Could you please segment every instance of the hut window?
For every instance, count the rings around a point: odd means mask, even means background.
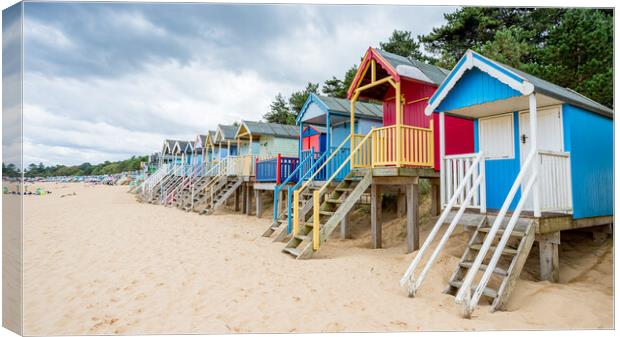
[[[507,115],[496,116],[479,120],[479,128],[480,150],[483,151],[487,159],[509,159],[514,158],[514,123],[512,114],[505,114]]]

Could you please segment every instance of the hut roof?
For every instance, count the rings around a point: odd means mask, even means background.
[[[220,124],[219,126],[218,124],[217,130],[215,136],[215,141],[218,142],[232,140],[234,141],[237,130],[238,127],[234,125],[224,125]]]
[[[379,49],[375,49],[397,72],[400,76],[408,77],[427,82],[433,83],[437,85],[441,84],[450,71],[443,68],[428,64],[413,58],[408,58]]]
[[[236,138],[240,137],[246,133],[250,134],[254,136],[272,136],[282,138],[291,138],[295,139],[299,137],[299,133],[297,127],[293,125],[287,125],[275,123],[271,123],[250,121],[242,121],[236,133]]]
[[[599,103],[568,88],[564,88],[524,72],[485,57],[471,50],[468,50],[430,99],[429,104],[426,108],[425,112],[428,116],[436,109],[447,94],[467,70],[475,66],[476,67],[509,86],[523,95],[527,95],[534,92],[565,102],[608,117],[613,117],[613,110]]]
[[[310,94],[301,109],[297,119],[298,124],[302,120],[303,116],[308,109],[311,103],[315,103],[326,112],[347,116],[349,116],[351,104],[349,100],[345,99],[326,96],[314,94]],[[356,102],[355,107],[355,115],[361,118],[367,118],[381,120],[383,117],[383,110],[382,105],[364,102]]]

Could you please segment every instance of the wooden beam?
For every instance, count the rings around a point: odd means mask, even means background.
[[[261,219],[263,210],[262,195],[262,191],[260,190],[254,190],[256,206],[256,217]]]
[[[381,198],[381,186],[373,183],[371,186],[371,247],[374,249],[381,248],[382,244],[382,229]]]
[[[419,226],[418,222],[419,212],[419,197],[418,195],[419,191],[418,184],[410,184],[406,186],[407,190],[407,253],[410,253],[414,251],[419,249]]]
[[[439,216],[441,211],[440,179],[434,178],[435,179],[430,179],[431,191],[430,189],[431,203],[431,215],[434,216]]]
[[[540,271],[540,278],[543,280],[549,281],[554,283],[559,282],[559,245],[558,243],[560,234],[558,232],[552,233],[541,235],[538,242],[539,243]]]
[[[356,89],[356,93],[360,94],[359,93],[367,89],[386,83],[390,83],[390,84],[394,83],[391,78],[391,76],[388,76],[383,78],[367,84]]]
[[[234,210],[235,212],[239,212],[240,210],[240,188],[242,188],[242,187],[235,189],[234,198]]]

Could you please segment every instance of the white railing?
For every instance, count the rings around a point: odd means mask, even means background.
[[[204,176],[200,179],[207,179],[209,180],[205,189],[214,181],[215,177],[219,177],[227,174],[228,168],[229,156],[217,162],[213,162],[211,168],[205,172]],[[192,184],[191,189],[191,209],[194,210],[194,200],[196,193],[196,187],[198,183]]]
[[[472,283],[476,277],[484,260],[494,241],[497,233],[502,225],[507,212],[518,190],[519,190],[529,168],[535,163],[534,159],[538,157],[537,151],[533,150],[528,155],[507,196],[484,241],[475,259],[463,280],[462,284],[457,293],[455,299],[455,303],[464,303],[466,317],[470,317],[490,279],[491,275],[495,269],[507,242],[510,237],[533,186],[537,180],[538,174],[537,170],[531,170],[526,186],[522,190],[521,197],[505,228],[502,236],[496,247],[492,256],[485,269],[485,271],[472,294]]]
[[[168,191],[175,186],[175,182],[177,178],[185,175],[186,168],[186,164],[176,164],[173,168],[171,172],[163,179],[159,185],[160,187],[160,202],[164,203],[163,202]]]
[[[153,190],[156,185],[168,175],[170,171],[172,166],[168,164],[162,164],[159,169],[146,179],[142,184],[142,188],[141,190],[143,194],[150,194]]]
[[[570,165],[570,154],[565,152],[556,152],[539,150],[540,166],[540,171],[539,182],[541,210],[555,212],[572,212],[573,207],[572,202],[571,176]]]
[[[466,174],[470,169],[480,154],[474,153],[472,154],[450,155],[443,158],[441,170],[444,175],[444,181],[441,188],[445,190],[441,194],[445,200],[442,200],[442,205],[446,205],[448,201],[456,194],[455,206],[460,206],[464,203],[467,191],[469,191],[480,174],[484,175],[485,167],[485,162],[484,158],[478,161],[479,168],[472,171],[472,175],[468,176]],[[480,208],[482,213],[485,213],[486,195],[485,184],[481,184],[481,190],[473,194],[472,200],[469,201],[469,208]],[[458,193],[456,193],[462,182],[465,182],[465,188]]]
[[[425,241],[400,281],[401,286],[408,286],[409,295],[413,297],[425,278],[430,269],[457,225],[465,210],[472,201],[475,196],[482,192],[485,184],[484,158],[482,153],[466,155],[461,156],[464,161],[466,157],[469,163],[467,169],[458,175],[459,179],[457,184],[454,189],[445,208]],[[453,207],[457,206],[457,201],[460,201],[458,211],[450,223],[417,279],[414,277],[414,272],[442,227]],[[484,199],[480,209],[484,209]]]
[[[240,156],[230,156],[226,157],[227,161],[227,168],[226,166],[227,175],[232,176],[253,176],[256,157],[255,155],[242,155]]]

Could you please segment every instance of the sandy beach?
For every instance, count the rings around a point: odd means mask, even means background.
[[[220,211],[210,216],[187,213],[177,209],[138,203],[125,186],[90,186],[74,183],[44,185],[53,194],[42,196],[27,196],[24,205],[24,333],[28,335],[276,332],[379,331],[613,328],[613,242],[611,238],[602,244],[595,243],[587,233],[564,233],[560,249],[561,283],[538,282],[538,253],[534,248],[509,303],[508,311],[491,313],[483,300],[471,320],[460,317],[461,307],[453,302],[453,297],[442,293],[466,243],[467,233],[461,231],[450,239],[449,244],[415,299],[408,298],[398,281],[415,254],[405,254],[402,220],[388,221],[384,227],[384,249],[369,250],[369,220],[362,215],[352,225],[353,240],[341,240],[335,235],[312,260],[297,261],[279,251],[284,245],[260,236],[270,223],[268,211],[264,219]],[[423,240],[430,229],[430,219],[424,218],[421,235]]]

